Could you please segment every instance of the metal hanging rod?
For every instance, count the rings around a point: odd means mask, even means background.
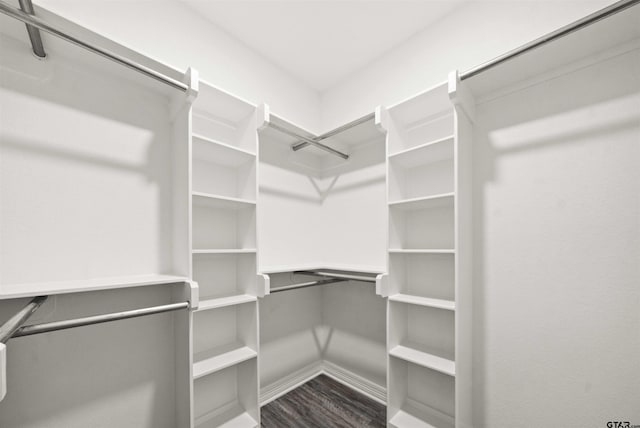
[[[96,324],[139,317],[183,309],[189,309],[189,302],[176,303],[132,310],[73,319],[25,326],[18,328],[12,335],[13,338],[33,335],[38,334]]]
[[[274,122],[268,122],[268,126],[280,132],[288,135],[303,141],[320,149],[328,152],[332,154],[340,157],[345,160],[349,158],[349,155],[334,149],[321,143],[314,141],[314,140],[300,135],[295,132],[273,123]]]
[[[570,34],[640,3],[640,0],[622,0],[563,27],[524,45],[460,74],[460,80],[465,80],[499,65],[525,53],[531,51]]]
[[[333,278],[335,279],[328,279],[308,282],[293,284],[279,287],[271,289],[270,292],[271,294],[279,292],[291,290],[316,286],[329,284],[347,281],[344,279]]]
[[[354,127],[375,119],[375,113],[372,113],[348,123],[328,132],[321,135],[313,138],[314,141],[319,142],[323,140],[331,137],[341,133]],[[292,150],[296,151],[308,146],[310,143],[303,141],[302,142],[294,143],[292,146]]]
[[[47,299],[47,296],[39,296],[34,298],[22,309],[7,321],[0,327],[0,343],[7,343],[8,341],[21,327],[39,308]]]
[[[4,0],[0,0],[0,12],[1,12],[24,23],[53,35],[103,57],[125,66],[131,69],[184,92],[188,91],[188,86],[184,83],[176,80],[115,53],[83,41],[73,36],[66,33],[61,29],[54,26],[35,16],[29,14],[12,6]]]
[[[40,32],[37,28],[27,23],[26,26],[27,31],[32,47],[32,49],[35,55],[40,58],[46,58],[46,53],[44,49]],[[34,15],[34,9],[31,0],[19,0],[20,9],[26,13],[30,15]]]
[[[312,275],[317,276],[328,278],[333,278],[338,279],[359,281],[364,282],[375,283],[377,278],[368,276],[345,273],[338,273],[327,271],[295,271],[294,274]]]

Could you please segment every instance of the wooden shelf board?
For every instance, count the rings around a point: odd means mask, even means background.
[[[389,249],[388,251],[389,253],[406,254],[455,254],[455,250],[451,249]]]
[[[237,305],[257,301],[257,297],[252,295],[244,294],[237,295],[233,295],[221,297],[209,298],[205,297],[200,299],[198,309],[194,312],[197,312],[219,308],[228,306]]]
[[[218,164],[235,167],[256,159],[256,154],[241,148],[197,134],[192,134],[193,146],[193,156],[195,160],[202,160]]]
[[[389,207],[394,209],[407,210],[418,210],[436,208],[449,205],[453,206],[455,193],[451,192],[450,193],[446,193],[416,198],[407,199],[389,202]]]
[[[455,377],[455,362],[451,360],[433,355],[408,346],[399,345],[392,348],[389,352],[389,354],[397,358],[434,370],[447,375]]]
[[[406,149],[389,155],[389,161],[394,165],[398,165],[405,168],[412,168],[417,166],[424,165],[453,158],[454,154],[454,136],[448,136],[448,137],[433,141]]]
[[[256,205],[256,201],[219,195],[201,192],[196,192],[192,192],[193,202],[194,205],[225,209],[231,209],[233,210],[254,207]]]
[[[191,253],[195,255],[200,254],[246,254],[255,253],[258,251],[254,248],[250,248],[248,249],[193,249]]]
[[[98,278],[81,280],[27,283],[9,284],[0,286],[0,300],[25,297],[32,297],[40,295],[49,295],[113,289],[158,285],[176,283],[185,283],[189,281],[187,277],[168,275],[152,274],[150,275],[140,275]]]
[[[249,347],[241,344],[233,344],[222,348],[218,348],[214,350],[206,351],[194,355],[193,374],[194,380],[208,375],[248,360],[257,357],[257,352]]]
[[[388,298],[390,301],[410,304],[447,310],[455,311],[455,302],[448,300],[438,299],[423,297],[399,293],[401,294],[390,295]]]

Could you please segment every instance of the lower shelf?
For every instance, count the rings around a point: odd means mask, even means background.
[[[78,280],[47,282],[12,284],[0,284],[0,300],[5,299],[10,299],[43,295],[49,295],[113,289],[149,286],[189,282],[188,278],[179,276],[156,274],[151,274],[147,275],[140,275],[108,277]]]
[[[202,428],[227,427],[255,427],[259,419],[257,358],[255,358],[255,351],[251,351],[253,357],[241,362],[236,361],[249,356],[249,352],[245,349],[237,350],[236,358],[229,358],[234,355],[224,354],[227,361],[217,366],[215,371],[194,380],[193,390],[194,398],[193,407],[195,427]],[[218,368],[225,365],[233,360],[237,362],[224,368]],[[246,353],[242,357],[240,353]]]
[[[398,428],[408,427],[417,428],[439,428],[424,421],[402,410],[400,410],[389,420],[389,424],[391,427]]]
[[[455,426],[453,419],[445,415],[441,415],[432,409],[419,408],[413,408],[411,404],[407,404],[407,407],[396,412],[389,420],[389,427],[398,428],[404,428],[408,427],[415,428],[454,428]]]
[[[231,409],[221,414],[217,412],[205,415],[199,418],[195,421],[195,428],[253,428],[258,427],[258,423],[249,413],[244,411],[236,405],[232,405]]]
[[[455,377],[455,362],[445,358],[439,357],[407,346],[397,345],[389,351],[389,354],[397,358],[425,367],[453,377]]]
[[[248,360],[257,357],[257,352],[249,347],[241,345],[231,345],[223,348],[210,351],[205,351],[195,355],[193,359],[197,361],[193,363],[193,378],[196,379]]]
[[[388,300],[392,301],[417,305],[436,308],[454,311],[455,309],[455,302],[449,300],[437,299],[406,294],[399,293],[399,294],[390,295]]]
[[[258,426],[257,422],[247,413],[245,412],[233,418],[218,427],[225,428],[252,428]]]
[[[211,298],[207,298],[205,297],[200,299],[198,308],[195,312],[219,308],[229,306],[252,302],[256,301],[257,297],[252,295],[244,294],[240,294],[238,295],[233,295],[221,297]]]

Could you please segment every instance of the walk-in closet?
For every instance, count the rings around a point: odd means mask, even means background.
[[[640,0],[559,2],[429,1],[132,1],[0,0],[0,428],[310,428],[387,427],[391,428],[640,427],[640,32]]]

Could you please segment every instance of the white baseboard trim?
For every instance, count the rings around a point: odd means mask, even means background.
[[[342,383],[355,390],[382,404],[386,405],[386,388],[377,384],[338,365],[329,361],[324,360],[322,364],[323,373],[337,381]]]
[[[305,383],[322,373],[322,362],[318,361],[302,368],[260,389],[260,406],[263,406]]]
[[[263,406],[289,392],[321,374],[324,374],[376,401],[386,405],[386,388],[381,386],[334,363],[324,360],[313,363],[300,369],[260,389],[260,406]]]

